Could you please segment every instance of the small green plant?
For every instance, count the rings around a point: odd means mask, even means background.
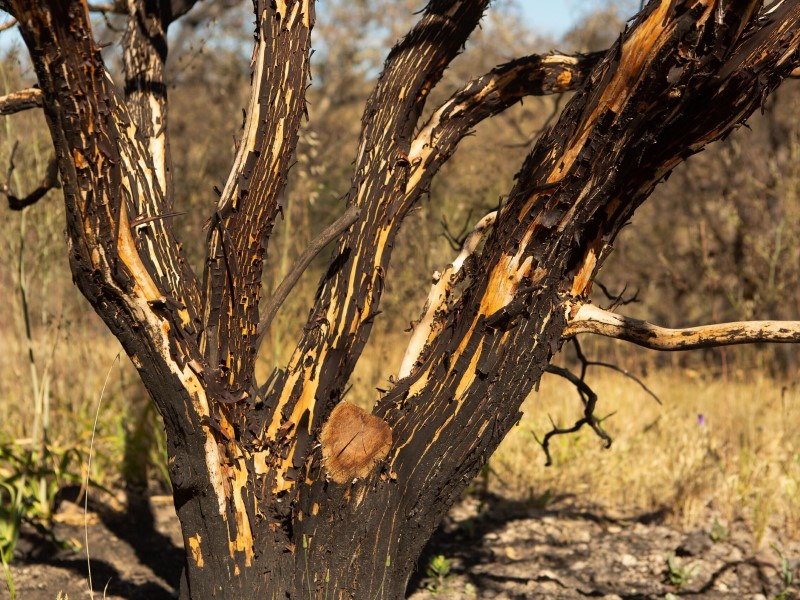
[[[788,561],[779,547],[775,544],[771,544],[771,548],[775,551],[779,558],[780,564],[781,583],[782,587],[780,592],[774,596],[773,600],[786,600],[793,582],[793,574]]]
[[[727,529],[721,524],[719,520],[715,516],[709,536],[709,537],[713,543],[717,543],[724,540],[728,537],[729,533]]]
[[[7,562],[3,556],[0,556],[0,560],[2,560],[2,565],[6,583],[7,588],[10,594],[11,600],[16,600],[16,592],[13,579]]]
[[[679,590],[687,584],[697,572],[698,568],[695,566],[684,566],[679,564],[674,554],[669,554],[667,557],[667,571],[669,582]]]
[[[10,563],[18,540],[21,524],[26,521],[41,534],[60,545],[65,545],[53,532],[52,523],[59,489],[66,483],[81,484],[80,476],[72,470],[74,464],[80,465],[83,457],[77,448],[71,448],[61,451],[45,446],[38,453],[28,450],[15,443],[0,444],[0,464],[4,465],[0,471],[0,555],[4,563]]]
[[[451,564],[450,560],[443,555],[435,555],[430,561],[426,570],[426,575],[433,580],[426,588],[434,595],[443,592],[446,588],[446,583],[450,576]]]

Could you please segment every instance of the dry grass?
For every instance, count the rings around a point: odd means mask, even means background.
[[[545,493],[573,495],[579,503],[595,505],[618,514],[629,516],[665,510],[683,526],[708,525],[709,516],[728,523],[742,519],[752,532],[755,545],[760,544],[768,527],[773,527],[789,539],[800,535],[800,393],[797,385],[780,383],[755,373],[737,372],[727,381],[690,370],[666,369],[651,373],[646,382],[664,401],[661,407],[631,381],[609,371],[592,371],[588,380],[600,397],[598,415],[617,413],[604,423],[615,442],[607,451],[589,429],[555,438],[551,446],[554,465],[545,469],[543,453],[534,439],[550,429],[548,413],[559,426],[570,425],[581,416],[578,396],[566,381],[546,374],[538,394],[532,394],[523,407],[525,415],[494,455],[491,464],[505,491],[520,498],[540,496]]]
[[[771,380],[755,367],[750,370],[736,370],[725,380],[708,373],[674,367],[651,368],[645,380],[664,402],[661,407],[634,382],[616,373],[593,367],[587,380],[599,396],[598,415],[615,414],[604,423],[615,442],[608,451],[588,429],[552,440],[553,467],[544,468],[544,454],[534,439],[550,429],[549,416],[560,426],[571,425],[582,413],[576,390],[560,378],[545,374],[539,392],[531,395],[523,406],[524,416],[491,459],[493,491],[521,499],[570,495],[581,505],[591,505],[624,517],[664,510],[681,526],[707,525],[715,517],[725,524],[741,520],[752,530],[754,545],[760,544],[770,526],[787,539],[800,537],[800,386]],[[55,447],[86,449],[101,384],[120,347],[94,316],[86,314],[71,323],[51,316],[59,312],[52,308],[33,311],[50,317],[36,320],[33,336],[40,395],[47,379],[48,436]],[[93,478],[102,483],[119,482],[127,435],[143,417],[146,396],[125,356],[112,373],[100,415]],[[0,365],[0,442],[31,438],[36,405],[26,341],[20,338],[21,323],[0,333],[6,357]],[[391,344],[372,344],[355,376],[349,399],[368,406],[378,398],[375,387],[389,387],[385,377],[397,366],[404,345],[398,335]],[[59,311],[70,313],[83,301],[58,294]]]

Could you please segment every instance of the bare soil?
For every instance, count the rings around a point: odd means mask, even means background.
[[[668,594],[688,598],[772,600],[784,592],[783,600],[800,598],[800,587],[786,586],[781,559],[771,543],[779,547],[792,572],[797,576],[800,543],[781,539],[780,532],[768,531],[758,550],[753,550],[753,536],[738,523],[714,527],[711,515],[708,530],[681,531],[668,525],[662,514],[641,515],[635,518],[617,518],[598,510],[573,505],[567,498],[551,502],[544,508],[487,495],[480,499],[470,497],[455,507],[427,549],[409,589],[411,600],[484,598],[507,599],[570,599],[591,597],[613,599],[664,599]],[[183,555],[179,528],[169,496],[155,496],[132,513],[96,504],[86,517],[93,592],[96,598],[165,600],[177,597]],[[11,569],[19,600],[54,600],[61,591],[72,600],[90,598],[82,508],[66,500],[61,505],[55,529],[60,539],[76,541],[82,549],[65,549],[48,542],[31,530],[26,530]],[[425,574],[433,556],[446,557],[450,571],[433,578]],[[673,556],[672,581],[666,557]],[[9,598],[9,591],[0,587],[0,598]]]

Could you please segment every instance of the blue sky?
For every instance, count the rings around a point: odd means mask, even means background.
[[[523,14],[533,28],[552,35],[558,37],[571,28],[582,13],[580,4],[586,4],[572,0],[519,0],[518,4]]]

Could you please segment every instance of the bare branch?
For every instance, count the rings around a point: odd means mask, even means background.
[[[602,284],[599,280],[595,279],[594,284],[601,290],[604,295],[611,303],[606,309],[612,311],[619,306],[626,306],[626,305],[639,302],[638,296],[640,291],[637,289],[632,296],[626,298],[625,293],[627,290],[627,283],[625,285],[620,293],[616,295],[611,293],[606,286]]]
[[[464,276],[465,265],[468,258],[473,255],[479,244],[495,221],[498,211],[493,211],[482,218],[465,238],[460,252],[454,261],[441,273],[435,272],[433,278],[433,284],[419,320],[415,325],[398,374],[400,379],[411,375],[414,370],[424,359],[424,351],[430,340],[437,335],[446,318],[448,310],[448,302],[455,286]]]
[[[584,404],[584,416],[576,421],[571,427],[565,428],[557,427],[551,418],[552,429],[540,441],[534,432],[534,438],[541,445],[546,457],[545,466],[552,466],[552,459],[549,444],[553,437],[576,432],[581,429],[584,425],[588,425],[603,442],[605,448],[610,448],[613,440],[602,427],[602,421],[607,419],[609,415],[603,419],[598,419],[594,413],[598,397],[584,380],[567,369],[553,365],[547,365],[544,371],[565,378],[576,387]]]
[[[38,202],[49,190],[60,187],[58,175],[58,165],[55,153],[51,153],[45,175],[39,185],[30,193],[23,197],[19,197],[11,193],[11,189],[10,185],[13,172],[15,168],[14,159],[18,144],[14,143],[9,162],[9,167],[7,175],[6,182],[0,185],[0,192],[7,196],[10,209],[17,211],[21,210]]]
[[[0,96],[0,115],[4,116],[34,108],[42,107],[43,103],[43,92],[37,88],[31,88],[10,93],[4,96]]]
[[[591,333],[631,342],[650,349],[666,351],[687,350],[750,343],[800,343],[800,321],[748,321],[725,323],[678,329],[665,328],[640,320],[616,314],[590,304],[581,304],[568,320],[568,325],[563,334],[565,338],[585,333]]]
[[[171,159],[168,133],[167,88],[165,80],[165,65],[167,57],[167,23],[163,16],[160,3],[143,0],[132,0],[125,9],[128,14],[127,24],[123,39],[123,63],[125,79],[124,90],[126,104],[153,159],[154,173],[163,193],[164,206],[147,207],[154,215],[172,209]]]
[[[471,81],[454,94],[433,113],[417,135],[409,153],[409,159],[413,167],[407,186],[407,194],[411,195],[428,186],[431,180],[441,166],[455,151],[460,140],[478,123],[505,110],[527,96],[545,95],[565,92],[576,89],[606,52],[587,54],[571,56],[558,54],[526,56],[496,67],[486,74]]]
[[[257,27],[252,59],[251,89],[241,141],[214,213],[215,226],[209,230],[207,261],[204,276],[203,321],[204,325],[201,346],[210,364],[221,367],[220,377],[234,394],[249,387],[256,356],[262,274],[269,238],[280,207],[278,199],[283,190],[297,143],[300,122],[306,110],[305,94],[309,71],[310,33],[314,23],[314,3],[309,0],[294,0],[280,3],[256,2]],[[238,272],[232,273],[228,268],[232,258],[238,258]]]
[[[322,231],[309,245],[297,259],[262,311],[258,329],[258,338],[256,344],[256,352],[257,352],[277,312],[312,261],[328,244],[343,234],[358,218],[361,212],[359,208],[352,206],[333,223]]]
[[[630,371],[612,363],[601,361],[589,360],[584,354],[577,338],[573,337],[571,341],[577,357],[581,365],[581,379],[584,379],[589,367],[596,366],[609,369],[614,371],[633,381],[637,384],[650,396],[654,399],[657,404],[662,405],[660,398],[637,376],[630,372]]]

